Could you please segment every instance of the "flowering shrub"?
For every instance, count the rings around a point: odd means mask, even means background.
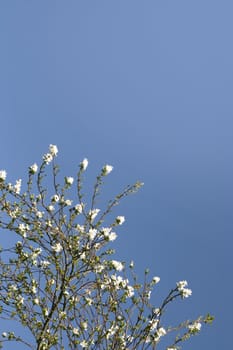
[[[100,350],[155,349],[165,336],[173,332],[175,336],[166,350],[176,350],[182,342],[200,331],[202,324],[212,322],[212,317],[208,315],[170,327],[164,326],[163,315],[168,304],[178,298],[185,299],[193,293],[187,286],[187,281],[179,281],[159,306],[155,307],[150,304],[150,296],[153,289],[161,281],[158,276],[149,281],[147,269],[143,283],[139,283],[134,271],[134,265],[111,259],[114,251],[107,246],[117,238],[116,227],[123,224],[125,220],[124,216],[117,216],[107,228],[104,224],[106,217],[119,202],[123,198],[136,191],[143,185],[139,182],[126,188],[110,202],[102,212],[96,206],[96,200],[104,177],[110,174],[113,169],[112,165],[105,165],[97,177],[89,207],[84,201],[82,192],[83,175],[89,165],[86,157],[80,164],[76,180],[70,176],[66,176],[62,185],[57,182],[59,169],[55,160],[58,153],[57,145],[50,145],[49,152],[44,155],[40,167],[35,163],[29,167],[26,191],[21,191],[21,180],[17,180],[15,186],[7,182],[7,174],[5,170],[0,170],[0,203],[1,209],[0,228],[14,233],[15,242],[9,247],[0,249],[0,315],[2,319],[8,319],[16,321],[30,331],[31,337],[27,339],[20,335],[16,335],[13,331],[3,330],[0,341],[2,348],[6,342],[15,341],[23,343],[25,347],[38,350],[57,349],[96,349]],[[51,163],[52,188],[48,190],[44,185],[47,167]],[[68,196],[69,190],[73,185],[77,192],[72,200]]]

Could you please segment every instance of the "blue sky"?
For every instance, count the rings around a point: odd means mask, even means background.
[[[231,343],[233,301],[232,263],[233,157],[233,77],[232,20],[233,2],[224,0],[168,1],[137,0],[101,1],[40,1],[13,0],[0,2],[0,122],[1,127],[0,168],[7,170],[9,180],[24,179],[27,167],[40,158],[51,142],[59,146],[59,161],[67,175],[75,175],[78,163],[86,156],[90,163],[87,181],[91,181],[98,169],[105,163],[114,164],[114,171],[107,180],[103,195],[107,197],[119,191],[122,187],[139,179],[146,184],[139,193],[124,201],[115,212],[126,216],[127,221],[120,231],[117,243],[118,257],[129,261],[134,260],[139,273],[146,267],[150,267],[151,273],[162,278],[157,294],[164,295],[178,280],[188,279],[194,295],[173,309],[178,321],[210,312],[217,318],[212,327],[206,329],[189,343],[184,344],[184,349],[228,349]],[[156,305],[157,300],[154,294],[153,299]],[[0,329],[4,327],[1,320]]]

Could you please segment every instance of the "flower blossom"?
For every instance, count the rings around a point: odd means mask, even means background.
[[[116,222],[118,225],[122,225],[125,221],[125,217],[123,216],[117,216],[116,221]]]
[[[159,320],[157,319],[153,319],[149,321],[150,329],[150,331],[155,331],[159,322]]]
[[[7,172],[4,170],[0,170],[0,181],[5,181],[6,180]]]
[[[81,171],[85,171],[88,165],[88,159],[86,158],[84,158],[82,162],[80,164],[80,169]]]
[[[63,248],[61,244],[60,243],[56,243],[56,244],[51,246],[51,247],[56,253],[60,253],[61,252]]]
[[[154,279],[152,280],[155,284],[159,283],[160,279],[161,278],[156,276],[152,278]]]
[[[111,228],[103,228],[102,227],[101,232],[104,236],[107,241],[113,241],[117,238],[117,234],[115,232],[111,232]]]
[[[156,335],[157,340],[158,340],[163,336],[165,336],[167,332],[166,331],[163,327],[161,327],[157,330]]]
[[[53,157],[56,156],[57,156],[58,150],[57,146],[52,144],[50,144],[49,149],[50,153]]]
[[[109,236],[108,234],[108,239],[109,241],[113,241],[117,238],[117,234],[114,232],[110,232]]]
[[[53,205],[49,205],[47,209],[48,209],[48,211],[52,212],[53,210],[54,212],[55,208]]]
[[[65,183],[68,185],[72,185],[74,181],[74,178],[72,177],[65,177]]]
[[[35,298],[33,301],[34,304],[38,305],[39,303],[39,298]]]
[[[187,288],[185,288],[188,284],[186,280],[181,281],[177,282],[177,288],[180,293],[182,298],[186,298],[192,295],[192,290]]]
[[[46,153],[48,154],[44,154],[43,159],[43,161],[47,164],[48,164],[52,161],[53,157],[50,153]]]
[[[51,201],[56,203],[57,202],[60,200],[60,197],[56,194],[51,197]]]
[[[88,233],[88,235],[91,241],[96,237],[97,231],[98,230],[94,229],[91,228]]]
[[[83,340],[80,344],[81,347],[83,348],[87,348],[88,346],[88,344],[86,340]]]
[[[74,335],[79,335],[79,329],[77,328],[73,328],[73,330],[72,330]]]
[[[88,214],[91,221],[93,221],[96,217],[100,211],[100,209],[92,209],[94,210],[90,210]]]
[[[18,305],[20,305],[24,304],[24,296],[23,298],[20,294],[19,296],[17,296],[16,300]]]
[[[68,206],[72,205],[72,200],[66,199],[64,202],[65,205]]]
[[[189,330],[193,333],[199,332],[201,329],[201,325],[202,327],[201,323],[196,321],[197,322],[195,322],[192,324],[188,326]]]
[[[25,223],[20,223],[18,227],[19,230],[23,237],[26,238],[27,234],[27,231],[29,231],[29,226],[24,224]]]
[[[31,174],[35,174],[36,173],[38,169],[38,165],[35,163],[29,167],[29,171]]]
[[[112,260],[111,263],[113,265],[114,269],[118,271],[122,271],[124,267],[124,266],[121,262],[114,260]]]
[[[103,176],[107,176],[113,169],[113,166],[109,165],[105,165],[102,169],[102,174]]]
[[[18,180],[16,180],[16,184],[14,186],[14,191],[16,194],[20,194],[22,180],[20,179]]]
[[[47,260],[43,260],[40,262],[40,266],[43,268],[45,268],[50,265],[50,262]]]
[[[126,293],[129,298],[133,296],[134,294],[134,288],[132,286],[128,285],[127,284],[126,291],[127,289],[127,293]]]
[[[32,290],[31,290],[33,294],[36,294],[37,293],[37,289],[36,286],[32,286]]]
[[[44,213],[45,212],[37,211],[36,214],[37,218],[39,218],[39,219],[43,217]]]
[[[75,205],[74,209],[77,214],[81,214],[83,209],[83,208],[82,204],[79,204]]]

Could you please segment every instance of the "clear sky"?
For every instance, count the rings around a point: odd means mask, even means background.
[[[126,216],[127,221],[120,231],[117,243],[118,257],[128,261],[134,259],[138,273],[150,266],[151,274],[161,276],[161,282],[152,298],[155,304],[178,280],[187,279],[193,291],[193,296],[173,309],[173,317],[180,321],[184,318],[193,318],[209,312],[215,315],[216,321],[188,343],[184,344],[184,349],[228,349],[232,343],[233,305],[232,257],[233,166],[233,47],[232,43],[233,23],[232,19],[233,5],[232,0],[169,0],[143,0],[68,1],[52,0],[31,1],[27,0],[1,0],[0,5],[0,169],[6,169],[11,182],[20,177],[24,180],[27,167],[40,159],[50,143],[58,144],[60,164],[69,176],[75,175],[79,163],[85,156],[90,160],[89,179],[93,178],[96,172],[103,164],[108,163],[114,165],[114,171],[107,180],[104,196],[108,197],[126,185],[140,179],[146,184],[140,193],[125,200],[115,213]],[[0,319],[0,332],[5,328]]]

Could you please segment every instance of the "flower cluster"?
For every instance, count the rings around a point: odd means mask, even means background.
[[[56,157],[58,153],[58,149],[56,145],[50,144],[49,148],[49,152],[45,154],[44,153],[43,160],[46,164],[48,164],[52,161],[54,157]],[[34,168],[36,168],[36,164],[34,164]],[[32,170],[33,165],[31,168],[31,172]],[[33,171],[34,173],[36,172],[34,171]]]
[[[21,194],[22,180],[17,180],[14,186],[6,182],[7,174],[5,170],[0,170],[0,196],[1,216],[5,219],[0,221],[0,228],[12,233],[13,246],[0,250],[0,314],[19,323],[30,331],[33,339],[29,341],[8,331],[3,331],[0,346],[9,341],[20,342],[28,347],[42,350],[57,349],[102,349],[130,350],[155,348],[169,332],[176,330],[182,332],[166,350],[178,350],[178,344],[200,331],[203,322],[208,323],[212,322],[212,317],[200,318],[192,322],[186,321],[181,325],[170,328],[165,326],[162,318],[167,305],[178,297],[187,298],[193,293],[187,286],[187,281],[180,281],[157,308],[150,304],[153,289],[160,281],[158,275],[149,280],[148,270],[145,271],[144,282],[140,283],[134,271],[134,263],[127,264],[113,257],[114,251],[110,246],[117,237],[116,228],[125,222],[125,217],[120,215],[111,220],[109,225],[104,225],[106,217],[122,198],[138,190],[143,185],[138,182],[132,186],[128,186],[119,194],[102,210],[96,207],[97,197],[104,178],[114,169],[110,164],[102,167],[98,176],[89,202],[84,200],[82,192],[83,182],[82,177],[88,166],[88,161],[85,157],[79,165],[76,190],[71,191],[74,197],[70,198],[70,190],[75,180],[73,176],[64,176],[62,185],[58,184],[59,168],[55,161],[58,151],[57,145],[50,144],[48,153],[44,154],[41,165],[35,163],[28,167],[27,189]],[[44,173],[52,161],[52,187],[48,189],[43,185]]]
[[[182,298],[186,298],[192,295],[192,290],[187,288],[185,288],[188,284],[186,280],[181,281],[177,282],[177,288],[180,293],[182,297]]]

